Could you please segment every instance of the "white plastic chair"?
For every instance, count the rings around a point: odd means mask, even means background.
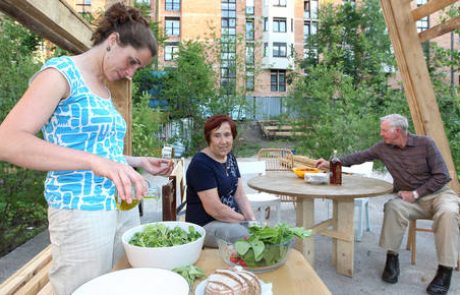
[[[358,219],[358,223],[357,227],[355,231],[355,241],[361,241],[362,239],[364,228],[364,220],[366,220],[366,232],[371,230],[370,226],[369,209],[369,198],[357,198],[354,202],[355,208],[357,207],[359,211]],[[371,176],[373,167],[373,162],[366,162],[358,165],[354,165],[350,167],[342,167],[343,172],[352,174],[356,175],[367,176]]]
[[[247,194],[246,195],[251,204],[251,206],[255,212],[259,212],[257,219],[260,223],[264,223],[266,221],[266,217],[265,212],[269,210],[272,206],[276,209],[275,214],[276,222],[279,223],[281,219],[281,213],[280,209],[281,200],[277,196],[263,192]],[[265,161],[252,161],[248,162],[242,161],[238,163],[238,167],[241,175],[256,174],[260,175],[265,174]]]

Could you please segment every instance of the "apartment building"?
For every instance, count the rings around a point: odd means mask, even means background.
[[[158,22],[163,29],[167,40],[163,48],[159,52],[159,61],[160,67],[174,66],[174,57],[178,50],[179,43],[188,40],[204,40],[212,32],[221,43],[220,65],[216,65],[221,85],[227,86],[230,92],[237,88],[245,92],[251,104],[263,114],[276,115],[282,112],[282,97],[286,95],[288,89],[287,78],[288,73],[295,68],[295,56],[303,53],[305,33],[304,32],[305,8],[309,9],[308,16],[309,33],[314,33],[316,29],[318,0],[199,0],[151,0],[151,6],[153,19]],[[240,64],[235,66],[235,59],[241,58],[236,62]]]
[[[161,68],[174,66],[174,58],[178,51],[180,42],[191,40],[204,40],[212,35],[220,41],[221,54],[219,62],[214,65],[221,84],[227,86],[230,92],[237,88],[245,92],[249,102],[261,115],[274,116],[283,112],[282,98],[286,95],[289,87],[287,83],[290,71],[295,69],[295,57],[303,57],[305,40],[311,35],[316,33],[318,26],[318,7],[326,3],[356,2],[353,0],[159,0],[150,0],[152,20],[159,23],[167,40],[159,51],[158,61]],[[96,14],[118,0],[67,0],[78,12]],[[460,37],[456,34],[447,34],[432,40],[445,48],[460,50]],[[439,23],[439,14],[417,21],[417,30],[422,31]],[[449,77],[457,86],[460,81],[459,73],[446,68]],[[412,5],[422,5],[429,0],[413,0]],[[239,58],[242,66],[235,66],[235,60]],[[132,4],[135,0],[125,1],[123,3]],[[149,2],[144,0],[136,2]]]

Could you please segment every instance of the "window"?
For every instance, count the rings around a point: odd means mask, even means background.
[[[286,71],[284,70],[271,70],[271,83],[270,81],[271,87],[271,91],[278,92],[285,92],[286,90]]]
[[[236,65],[235,67],[236,52],[236,0],[221,0],[221,25],[222,23],[221,32],[221,81],[220,79],[221,85],[225,90],[225,94],[230,95],[236,91]],[[252,20],[252,28],[254,24]],[[248,33],[250,30],[245,33]]]
[[[254,40],[254,21],[250,20],[247,20],[246,23],[246,40],[250,40],[250,41]]]
[[[246,49],[246,64],[251,65],[255,64],[254,63],[254,47],[252,46],[247,46]]]
[[[417,32],[420,32],[428,29],[429,27],[429,17],[427,16],[417,21],[416,24]],[[416,1],[417,7],[419,7],[427,3],[427,0],[418,0]]]
[[[170,11],[180,11],[180,0],[165,0],[165,10]]]
[[[287,44],[285,43],[273,43],[273,57],[286,57],[287,55]]]
[[[313,21],[305,21],[304,24],[304,40],[306,40],[311,36],[316,34],[317,32],[318,23]]]
[[[287,0],[272,0],[273,6],[284,7],[286,7],[286,4]]]
[[[79,13],[83,15],[89,14],[90,12],[91,1],[89,0],[83,0],[79,3],[76,3],[77,8],[78,12]]]
[[[254,0],[246,0],[246,14],[249,15],[254,15]]]
[[[234,0],[222,0],[221,6],[222,10],[222,14],[221,21],[222,26],[221,29],[222,35],[227,36],[231,35],[232,36],[236,36],[236,4]]]
[[[274,18],[273,23],[273,32],[286,32],[286,18]]]
[[[165,34],[168,36],[179,36],[180,34],[180,19],[178,18],[166,18],[165,21]]]
[[[265,33],[268,29],[268,17],[264,17],[264,31]]]
[[[165,45],[164,60],[166,61],[170,61],[175,59],[178,52],[179,52],[179,48],[178,43],[166,43]]]
[[[309,19],[317,19],[318,17],[318,0],[308,0],[304,2],[304,18]]]
[[[254,72],[252,70],[248,70],[246,73],[246,90],[251,91],[255,90],[254,89]]]
[[[265,41],[264,46],[263,56],[266,57],[268,56],[268,43],[266,42]]]

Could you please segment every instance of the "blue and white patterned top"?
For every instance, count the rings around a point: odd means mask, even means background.
[[[46,141],[62,146],[95,154],[122,163],[127,163],[123,154],[124,144],[123,140],[126,132],[126,123],[111,101],[96,95],[87,87],[79,70],[73,60],[69,57],[65,56],[51,59],[44,64],[41,70],[48,68],[56,68],[66,79],[70,88],[70,96],[61,100],[47,123],[43,126],[42,131]],[[45,197],[50,207],[60,209],[76,209],[89,211],[104,210],[113,210],[117,207],[114,198],[115,187],[112,181],[108,178],[97,176],[90,170],[78,170],[76,171],[49,171],[45,183]]]

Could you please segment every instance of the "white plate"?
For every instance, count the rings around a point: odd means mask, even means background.
[[[188,295],[189,291],[189,287],[185,279],[178,274],[167,270],[151,268],[133,268],[113,272],[103,275],[92,280],[79,287],[72,295],[92,295],[96,294],[101,295],[119,295],[134,294],[138,295],[157,294],[180,295]]]
[[[261,280],[259,280],[259,281],[261,285],[261,295],[273,295],[272,288],[272,284],[270,283],[266,283]],[[207,279],[205,280],[200,282],[195,289],[195,295],[204,295],[205,288],[207,284],[208,280]]]

